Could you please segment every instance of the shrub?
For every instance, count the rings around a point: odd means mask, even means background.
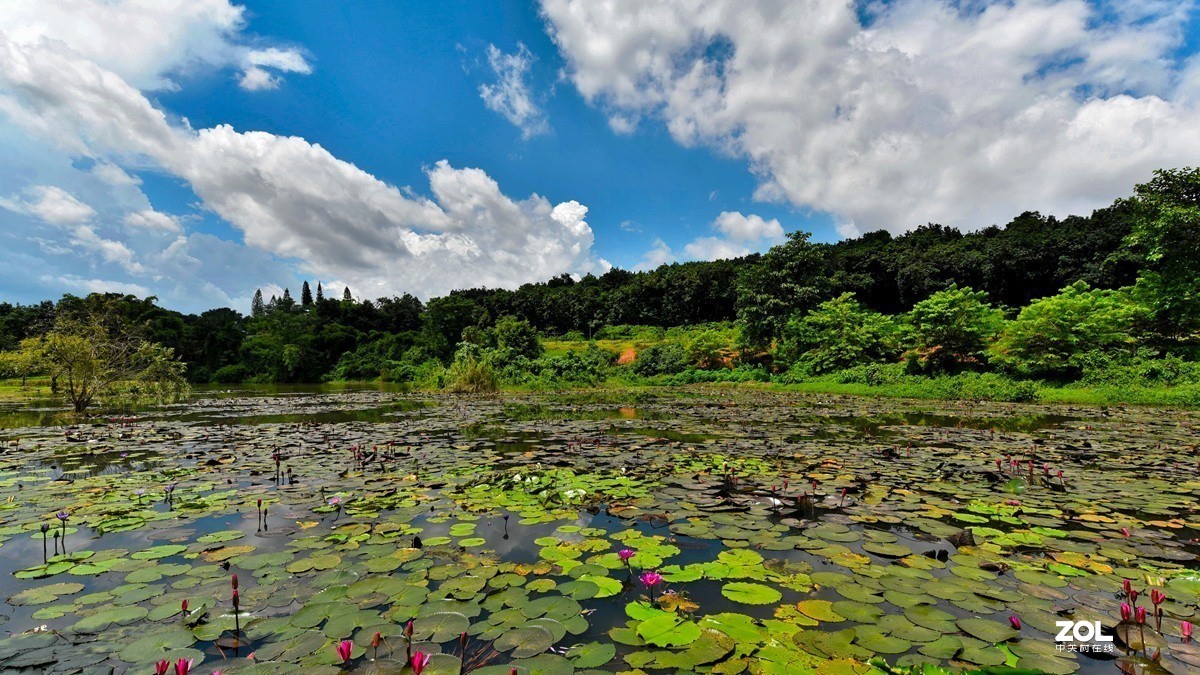
[[[242,364],[232,364],[221,367],[211,375],[210,382],[216,384],[234,384],[247,382],[251,376],[249,368]]]
[[[775,354],[775,362],[785,368],[803,361],[811,372],[820,373],[846,368],[866,362],[888,361],[899,353],[897,342],[898,329],[891,317],[864,308],[854,298],[854,293],[845,293],[838,297],[823,303],[805,315],[795,314],[785,326]]]
[[[640,352],[636,360],[633,364],[633,370],[637,375],[646,376],[680,373],[688,368],[689,363],[688,356],[680,345],[673,343],[653,345]]]

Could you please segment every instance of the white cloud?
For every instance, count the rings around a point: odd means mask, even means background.
[[[27,189],[22,196],[14,195],[8,198],[0,198],[0,207],[16,212],[33,216],[47,223],[58,226],[79,225],[91,219],[96,213],[92,207],[81,202],[68,192],[56,186],[37,185]]]
[[[1085,212],[1128,193],[1157,167],[1193,164],[1200,153],[1200,68],[1175,57],[1195,2],[1086,2],[1082,0],[1018,0],[962,3],[939,0],[900,0],[889,3],[818,2],[780,3],[769,0],[676,0],[672,2],[541,0],[549,32],[568,63],[568,77],[587,100],[604,109],[616,131],[627,132],[638,118],[657,117],[681,145],[703,144],[744,159],[761,181],[757,197],[827,211],[863,230],[885,227],[896,232],[930,221],[973,227],[1006,221],[1027,208],[1057,214]],[[865,26],[856,10],[860,5],[872,14]]]
[[[145,230],[172,233],[179,233],[183,230],[178,219],[174,216],[150,209],[145,209],[140,211],[127,213],[122,221],[129,227]]]
[[[730,240],[740,242],[750,242],[763,240],[777,243],[785,238],[784,230],[777,219],[766,220],[759,216],[752,214],[747,216],[739,212],[726,211],[719,214],[713,225],[715,229],[724,234]]]
[[[69,45],[75,52],[142,90],[169,90],[177,87],[174,76],[196,68],[214,66],[264,72],[263,68],[305,74],[312,69],[297,49],[252,48],[239,43],[237,39],[246,24],[245,9],[226,0],[7,0],[0,16],[0,30],[17,44],[31,45],[47,40]]]
[[[141,184],[140,179],[127,173],[120,167],[114,164],[108,162],[100,161],[93,166],[90,173],[105,183],[113,186],[122,187],[136,186]]]
[[[700,260],[711,260],[735,258],[750,254],[750,249],[741,243],[715,237],[700,237],[685,245],[684,252],[690,258]]]
[[[524,44],[519,44],[517,52],[506,54],[490,43],[487,52],[489,65],[496,79],[495,84],[483,84],[478,91],[487,108],[499,114],[521,130],[523,139],[549,132],[549,125],[544,112],[534,101],[527,78],[534,56]]]
[[[246,244],[296,262],[302,271],[318,278],[342,279],[365,297],[409,291],[426,297],[456,288],[482,285],[512,287],[563,272],[603,271],[606,263],[591,256],[593,235],[584,218],[588,209],[573,200],[555,205],[537,194],[518,201],[503,195],[495,181],[478,169],[455,169],[443,160],[427,171],[432,198],[416,197],[384,182],[303,139],[260,132],[238,132],[226,124],[199,130],[173,123],[130,83],[60,43],[17,44],[0,34],[0,114],[70,152],[95,158],[137,157],[187,181],[205,206],[243,232]],[[121,262],[116,251],[108,251],[106,259]]]
[[[244,71],[239,81],[239,86],[248,91],[258,91],[278,88],[281,82],[280,78],[271,75],[267,70],[256,67],[250,67]]]
[[[669,245],[661,239],[656,238],[651,249],[646,252],[638,263],[634,265],[634,271],[646,271],[655,269],[660,266],[674,261],[676,257]]]
[[[777,219],[767,220],[755,214],[746,215],[735,211],[727,211],[719,214],[712,224],[712,228],[720,235],[700,237],[685,245],[684,252],[688,258],[700,260],[711,260],[735,258],[747,255],[756,250],[763,250],[772,245],[780,243],[786,238],[783,228]]]
[[[307,74],[311,73],[311,65],[295,50],[285,50],[272,48],[268,49],[251,51],[245,55],[246,67],[238,83],[244,90],[257,91],[278,88],[282,82],[282,78],[276,76],[266,69],[270,68],[284,72]]]
[[[111,292],[145,297],[152,294],[146,287],[136,284],[104,279],[86,278],[73,275],[44,275],[39,279],[43,283],[56,289],[67,289],[83,294]]]

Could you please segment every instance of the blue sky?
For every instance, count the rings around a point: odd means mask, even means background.
[[[194,127],[228,123],[238,128],[301,136],[391,183],[426,190],[423,168],[445,158],[455,166],[483,167],[509,195],[541,194],[555,203],[574,198],[589,207],[588,222],[597,234],[595,251],[615,266],[635,267],[657,237],[676,248],[710,232],[710,225],[721,211],[741,211],[779,219],[786,230],[804,229],[827,241],[839,238],[829,217],[781,203],[754,203],[756,181],[744,162],[703,147],[685,148],[674,142],[661,124],[650,124],[634,135],[614,135],[603,112],[587,104],[570,84],[558,80],[565,63],[554,47],[534,4],[481,2],[332,4],[327,2],[246,2],[250,15],[247,30],[305,50],[313,65],[312,75],[290,79],[279,89],[247,95],[230,72],[211,72],[187,82],[179,91],[158,97],[163,106],[190,119]],[[509,54],[525,44],[534,58],[526,81],[548,120],[550,131],[524,140],[519,129],[483,104],[478,88],[497,79],[486,61],[489,44]]]
[[[13,0],[15,9],[0,18],[0,157],[0,272],[0,300],[26,302],[101,289],[158,295],[162,304],[190,312],[226,305],[244,310],[255,287],[275,293],[308,278],[367,297],[409,292],[425,297],[476,285],[511,287],[565,272],[576,274],[762,251],[797,229],[825,242],[883,227],[897,233],[929,221],[971,229],[1006,221],[1027,208],[1064,216],[1106,205],[1159,167],[1186,164],[1200,152],[1200,68],[1193,57],[1197,35],[1193,2],[1033,0],[962,5],[934,0],[880,3],[662,2],[323,2],[315,0]]]

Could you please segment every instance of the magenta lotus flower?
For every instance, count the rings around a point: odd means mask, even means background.
[[[1120,608],[1120,613],[1122,621],[1127,622],[1131,620],[1133,615],[1133,610],[1132,606],[1128,603],[1122,602]]]
[[[640,581],[649,588],[656,586],[663,581],[663,577],[658,572],[648,571],[640,575]]]
[[[171,666],[169,660],[164,659],[155,663],[155,675],[167,675]]]
[[[1146,622],[1147,611],[1145,607],[1137,606],[1135,612],[1135,616],[1137,623],[1142,624]]]
[[[354,642],[350,640],[344,640],[335,647],[335,650],[338,656],[344,663],[348,663],[351,657],[351,654],[354,648]]]
[[[193,661],[192,659],[179,658],[175,664],[175,671],[176,675],[187,675],[192,667]]]
[[[1183,637],[1186,642],[1190,642],[1192,638],[1193,626],[1191,622],[1185,620],[1181,622],[1181,632]]]
[[[1160,590],[1155,588],[1150,590],[1150,597],[1152,604],[1156,606],[1162,604],[1168,597]]]
[[[618,552],[618,557],[623,561],[628,562],[635,554],[634,550],[628,549],[623,549]]]
[[[1022,626],[1020,619],[1014,615],[1010,615],[1009,619],[1010,625],[1014,630],[1021,630]]]
[[[416,675],[420,675],[430,661],[430,655],[419,651],[412,655],[410,664],[415,674]]]

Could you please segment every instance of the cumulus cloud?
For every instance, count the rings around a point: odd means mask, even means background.
[[[150,209],[139,211],[126,214],[123,220],[125,225],[137,229],[170,233],[179,233],[183,230],[177,217]]]
[[[775,243],[782,241],[785,235],[782,227],[777,219],[766,220],[756,214],[747,215],[734,211],[727,211],[719,214],[713,225],[715,229],[722,233],[730,240],[737,242],[769,241]]]
[[[675,261],[676,257],[669,245],[660,238],[656,238],[651,248],[644,254],[642,258],[634,267],[634,271],[643,271],[652,270],[662,265]]]
[[[92,207],[81,202],[68,192],[56,186],[37,185],[29,188],[21,195],[14,195],[8,198],[0,198],[0,207],[19,213],[33,216],[47,223],[60,226],[77,225],[84,223],[91,219],[96,213]]]
[[[1176,57],[1194,2],[1087,2],[1083,0],[1017,0],[963,3],[944,0],[900,0],[890,3],[675,0],[670,2],[541,0],[548,31],[566,60],[568,77],[586,99],[606,111],[616,132],[630,132],[639,119],[658,118],[681,145],[702,144],[744,159],[761,181],[756,197],[824,210],[856,228],[903,230],[930,221],[973,227],[1003,222],[1029,207],[1056,214],[1087,211],[1128,193],[1155,168],[1193,163],[1200,152],[1200,66]]]
[[[489,44],[487,52],[489,66],[496,79],[495,83],[481,85],[479,92],[487,108],[499,114],[521,130],[523,139],[548,132],[550,128],[545,113],[534,100],[528,80],[528,73],[535,58],[525,44],[519,44],[517,51],[510,54],[502,52],[495,45]]]
[[[712,224],[712,228],[717,232],[719,236],[709,236],[697,238],[685,246],[684,251],[687,257],[700,260],[714,260],[740,257],[782,242],[785,238],[784,230],[777,219],[768,220],[754,214],[747,215],[734,211],[727,211],[719,214]]]
[[[246,244],[296,262],[301,270],[318,278],[345,280],[366,296],[410,291],[426,297],[456,288],[481,285],[512,287],[563,272],[605,271],[606,263],[591,256],[593,234],[585,220],[587,209],[573,200],[555,205],[537,194],[518,201],[509,197],[480,169],[456,169],[443,160],[427,170],[432,198],[417,196],[388,184],[306,140],[260,132],[240,132],[225,124],[198,130],[171,120],[125,79],[59,41],[15,42],[0,32],[0,111],[14,122],[70,152],[107,161],[114,157],[137,157],[187,181],[206,207],[243,232]],[[117,252],[108,251],[105,258],[120,263]],[[137,224],[148,224],[147,216],[133,216]]]
[[[264,69],[303,74],[311,72],[311,67],[297,48],[253,48],[240,43],[237,38],[246,25],[245,9],[226,0],[6,0],[4,12],[0,12],[0,30],[13,42],[24,44],[52,41],[68,45],[79,55],[109,71],[141,90],[169,90],[178,88],[173,76],[201,67],[231,67],[243,70],[242,81],[264,77],[278,87],[278,80]]]

